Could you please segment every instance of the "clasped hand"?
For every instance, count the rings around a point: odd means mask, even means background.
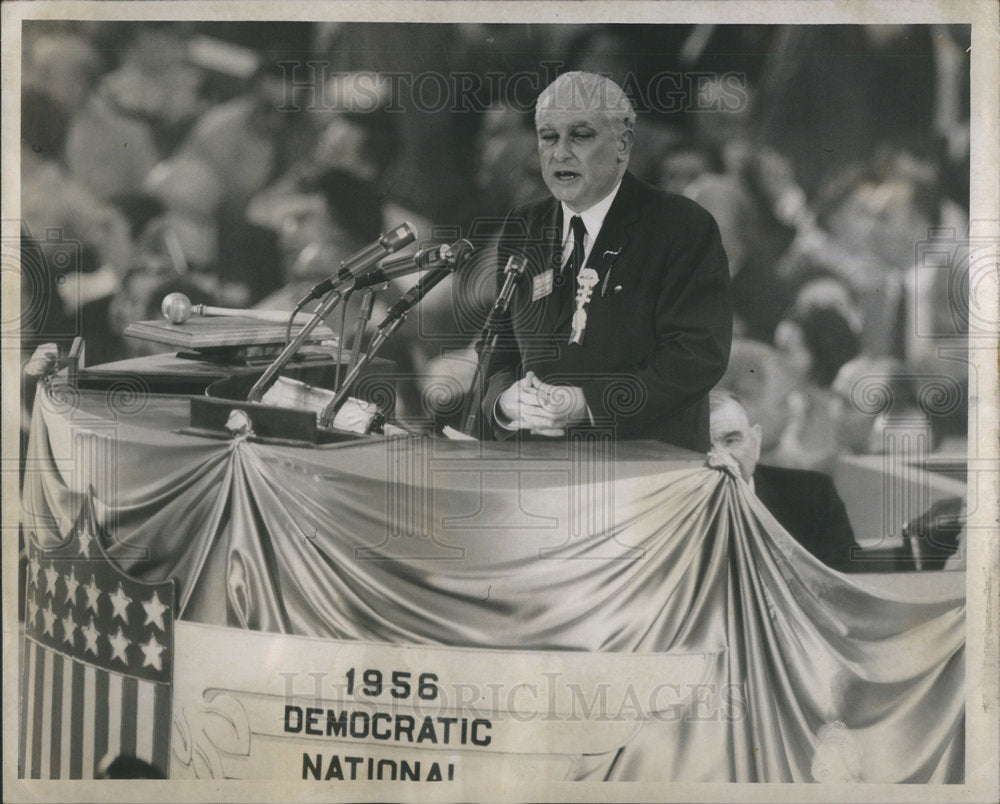
[[[528,429],[534,434],[548,436],[563,436],[567,425],[587,418],[587,406],[582,389],[575,386],[553,385],[542,381],[530,370],[524,378],[508,387],[500,396],[498,402],[501,413],[509,419],[511,429]]]

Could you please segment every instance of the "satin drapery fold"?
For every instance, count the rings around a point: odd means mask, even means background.
[[[964,777],[964,600],[950,597],[926,600],[876,594],[818,562],[786,533],[728,466],[706,464],[704,457],[647,445],[578,454],[562,445],[498,446],[499,452],[481,453],[482,445],[411,439],[361,441],[338,448],[309,450],[247,441],[200,439],[175,433],[176,402],[153,397],[143,416],[115,423],[46,405],[43,392],[33,420],[23,498],[23,525],[46,548],[65,538],[84,494],[94,493],[111,554],[127,572],[144,580],[177,579],[181,618],[236,627],[337,639],[521,649],[637,652],[688,651],[715,655],[712,673],[684,713],[650,717],[612,760],[581,757],[574,773],[582,778],[700,781],[808,781],[828,773],[868,781],[961,781]]]

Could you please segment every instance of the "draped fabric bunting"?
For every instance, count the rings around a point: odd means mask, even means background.
[[[765,782],[852,778],[865,781],[960,782],[964,779],[964,599],[917,599],[875,594],[818,562],[792,540],[726,463],[655,444],[591,440],[495,445],[414,438],[367,440],[318,449],[188,436],[177,432],[187,421],[184,401],[155,396],[117,422],[97,396],[62,404],[44,392],[36,405],[23,498],[25,525],[46,548],[64,539],[87,485],[94,485],[104,530],[118,535],[106,548],[127,573],[147,581],[177,580],[180,618],[204,623],[343,640],[552,651],[707,653],[716,656],[709,687],[726,706],[706,704],[700,716],[649,722],[610,760],[579,761],[576,774],[588,779]]]

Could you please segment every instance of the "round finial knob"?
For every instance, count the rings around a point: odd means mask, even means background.
[[[161,304],[161,309],[162,313],[167,320],[174,324],[179,324],[184,322],[190,317],[192,308],[189,298],[183,293],[176,292],[166,295]]]
[[[248,414],[242,410],[236,409],[230,411],[224,428],[234,437],[244,437],[253,434],[253,424],[252,420]]]

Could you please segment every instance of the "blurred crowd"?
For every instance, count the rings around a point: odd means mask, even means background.
[[[969,136],[969,30],[962,26],[491,25],[471,24],[26,22],[24,28],[21,129],[23,349],[83,333],[91,365],[141,354],[144,346],[122,334],[130,321],[157,318],[164,294],[182,290],[196,303],[289,310],[304,288],[335,272],[341,260],[404,220],[414,222],[422,240],[467,237],[485,246],[507,209],[546,193],[538,171],[531,102],[561,70],[584,69],[612,76],[630,93],[640,115],[630,170],[648,182],[691,197],[711,211],[720,224],[733,279],[737,337],[724,385],[737,393],[764,432],[764,462],[828,471],[839,454],[880,452],[889,434],[922,433],[932,448],[965,435],[967,293],[961,243],[968,230]],[[399,396],[404,410],[445,420],[457,412],[463,385],[471,376],[472,342],[491,301],[493,262],[484,258],[427,301],[388,354],[411,379]]]

